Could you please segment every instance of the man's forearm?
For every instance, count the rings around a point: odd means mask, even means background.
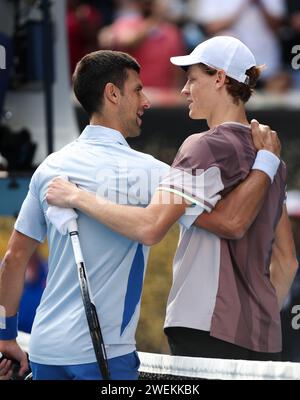
[[[281,309],[288,294],[294,279],[298,265],[295,260],[290,261],[288,260],[281,260],[275,257],[272,257],[271,266],[270,264],[271,282],[275,289],[278,303],[279,309]]]
[[[133,240],[144,243],[147,235],[146,231],[155,225],[155,221],[149,212],[148,214],[146,209],[139,207],[132,207],[116,204],[105,200],[105,199],[97,197],[95,194],[81,190],[79,190],[73,203],[74,208],[77,208],[86,214],[104,224],[111,229]]]
[[[283,206],[283,211],[279,222],[276,228],[275,239],[272,249],[272,255],[270,267],[270,279],[276,291],[279,307],[281,308],[286,297],[287,296],[293,281],[298,267],[298,262],[297,260],[295,246],[286,207],[287,206]]]
[[[38,243],[34,239],[26,238],[24,243],[22,240],[24,236],[18,232],[14,231],[10,240],[8,248],[0,268],[0,305],[5,308],[6,318],[16,314],[19,306],[19,302],[23,291],[26,267],[28,262]],[[26,247],[29,242],[30,246]]]
[[[131,239],[147,245],[152,245],[159,242],[164,236],[172,225],[179,219],[184,212],[187,206],[184,201],[176,201],[173,194],[165,193],[158,190],[154,195],[150,204],[146,208],[115,204],[93,194],[82,190],[77,190],[75,196],[71,202],[71,206],[80,210],[91,217],[96,219],[118,233]]]
[[[19,272],[20,266],[18,261],[11,259],[11,255],[5,257],[0,268],[0,305],[4,307],[7,317],[12,316],[16,314],[18,310],[20,298],[23,290],[24,282],[24,274],[21,276]]]
[[[211,213],[204,213],[199,216],[195,222],[196,226],[207,230],[215,234],[220,237],[231,239],[237,239],[243,236],[255,219],[261,208],[266,194],[271,183],[270,178],[264,173],[260,171],[254,170],[248,175],[250,176],[232,191],[223,199],[219,201]]]
[[[296,257],[292,258],[285,258],[280,252],[280,251],[275,244],[273,247],[272,257],[270,267],[270,278],[273,285],[276,291],[278,301],[279,309],[281,309],[288,294],[291,286],[293,282],[298,267],[298,263]]]

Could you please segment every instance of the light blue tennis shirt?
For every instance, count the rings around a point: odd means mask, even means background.
[[[83,189],[105,196],[118,203],[147,206],[161,177],[168,172],[169,166],[148,155],[131,149],[122,135],[117,131],[100,126],[87,126],[79,138],[50,156],[41,164],[32,177],[28,192],[15,225],[16,230],[30,237],[42,242],[47,234],[49,247],[49,270],[46,287],[36,314],[30,342],[30,360],[37,363],[52,365],[82,364],[96,361],[81,297],[75,262],[69,235],[62,236],[48,220],[45,216],[48,205],[44,198],[50,180],[59,175],[66,175]],[[135,334],[139,316],[142,286],[149,248],[120,235],[78,211],[79,234],[92,293],[94,298],[109,359],[135,351]]]

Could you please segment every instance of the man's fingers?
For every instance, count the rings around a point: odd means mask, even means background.
[[[251,127],[253,125],[257,125],[258,127],[259,123],[256,119],[252,119],[251,122]]]
[[[10,379],[12,375],[12,371],[11,367],[12,363],[10,360],[4,359],[0,364],[0,380],[8,380]]]
[[[49,186],[52,185],[64,183],[69,183],[67,179],[65,178],[67,177],[61,176],[56,176],[58,177],[54,177],[49,183]]]
[[[77,186],[74,183],[70,182],[65,179],[61,177],[55,177],[50,181],[48,185],[48,189],[52,187],[54,188],[59,187],[68,187]]]
[[[22,352],[23,353],[21,358],[19,362],[20,362],[20,368],[18,374],[20,376],[24,375],[29,369],[29,367],[27,355],[26,353]]]
[[[11,370],[9,370],[6,374],[0,375],[0,380],[10,380],[12,376],[13,371]]]
[[[264,135],[262,131],[261,126],[257,120],[253,119],[251,121],[251,128],[252,138],[254,146],[257,151],[263,148],[263,137]]]
[[[262,142],[263,142],[263,148],[272,152],[279,157],[280,157],[281,149],[281,144],[276,131],[272,130],[265,132]]]
[[[0,374],[3,375],[8,374],[6,373],[10,370],[11,366],[11,362],[10,360],[4,359],[0,364]]]
[[[21,361],[20,365],[21,365],[18,375],[21,376],[22,376],[29,370],[29,366],[27,360],[26,361],[24,360],[22,361]]]
[[[259,123],[256,119],[252,119],[251,122],[251,128],[255,128],[253,129],[258,130],[259,128],[264,131],[269,131],[271,130],[270,126],[263,124]]]
[[[254,119],[252,119],[251,122],[251,129],[253,134],[254,132],[254,134],[259,132],[259,125],[260,125],[258,121]]]
[[[50,182],[50,184],[53,182],[59,181],[64,179],[63,178],[62,176],[56,176],[58,177],[54,177]]]
[[[280,157],[281,147],[280,141],[278,137],[277,132],[271,129],[270,126],[261,124],[257,120],[253,119],[251,121],[252,137],[254,146],[257,151],[264,149],[270,151],[279,157]]]

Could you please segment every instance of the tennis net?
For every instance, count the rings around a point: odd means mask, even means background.
[[[140,369],[140,380],[190,380],[194,379],[199,380],[293,380],[300,380],[300,363],[284,362],[260,361],[233,360],[223,359],[216,359],[176,356],[139,352],[139,357],[141,362]],[[18,341],[22,348],[28,352],[28,347],[29,335],[19,332]]]
[[[215,359],[174,356],[139,352],[139,356],[141,361],[140,372],[140,380],[187,380],[191,379],[204,380],[208,380],[212,379],[217,380],[300,380],[300,363],[263,361],[232,360],[224,359]]]

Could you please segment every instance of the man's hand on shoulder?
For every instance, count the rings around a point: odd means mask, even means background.
[[[58,206],[58,207],[75,208],[76,206],[76,195],[78,194],[79,190],[76,185],[68,181],[61,177],[56,177],[49,183],[46,195],[45,197],[48,204]]]
[[[254,145],[257,151],[262,150],[266,150],[271,152],[280,158],[281,150],[281,144],[276,131],[272,130],[269,126],[261,124],[256,120],[254,118],[251,122],[252,137]]]

